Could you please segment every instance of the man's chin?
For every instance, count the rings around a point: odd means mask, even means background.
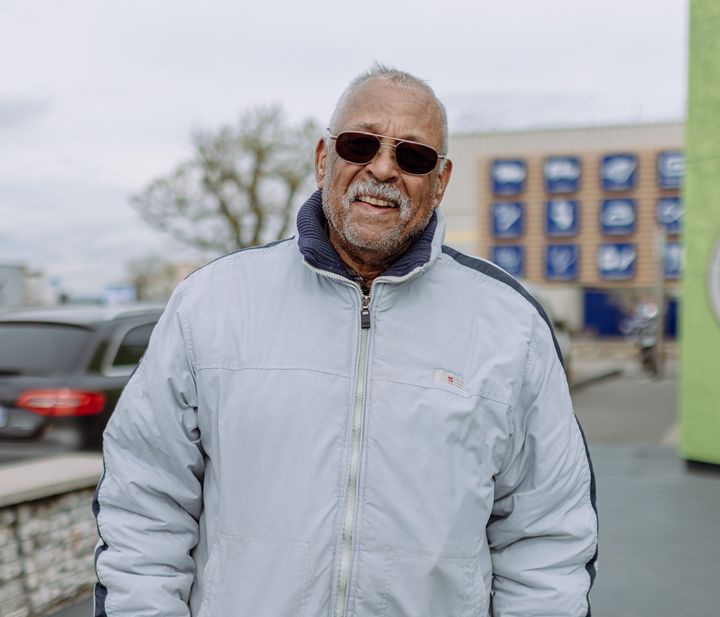
[[[341,236],[346,244],[357,251],[361,251],[372,255],[376,258],[383,259],[402,252],[402,240],[394,233],[387,234],[369,233],[360,230],[348,229]]]

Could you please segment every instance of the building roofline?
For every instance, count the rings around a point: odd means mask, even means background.
[[[686,123],[685,119],[666,120],[642,123],[605,124],[589,125],[567,126],[542,126],[518,129],[499,129],[460,131],[450,133],[450,138],[477,137],[482,136],[517,135],[544,133],[563,133],[597,131],[635,129],[671,128],[672,127],[684,127]]]

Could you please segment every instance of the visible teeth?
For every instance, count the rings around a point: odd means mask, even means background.
[[[367,203],[371,205],[383,207],[396,207],[396,204],[390,201],[379,199],[366,195],[362,195],[358,197],[358,200]]]

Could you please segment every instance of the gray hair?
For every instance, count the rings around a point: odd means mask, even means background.
[[[370,80],[379,80],[391,85],[403,88],[418,88],[430,95],[440,113],[442,128],[442,137],[441,154],[446,155],[448,150],[448,126],[446,110],[432,88],[426,81],[406,72],[375,62],[371,67],[351,80],[341,95],[336,105],[330,120],[329,128],[332,133],[337,133],[340,121],[349,100],[359,86]],[[443,171],[447,158],[440,159],[439,172]],[[326,144],[330,139],[326,137]]]

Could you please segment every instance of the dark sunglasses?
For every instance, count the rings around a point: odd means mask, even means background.
[[[439,155],[437,151],[430,146],[420,143],[376,134],[352,131],[347,131],[334,135],[327,129],[331,139],[335,140],[335,149],[338,155],[347,162],[360,165],[366,165],[373,160],[383,145],[393,148],[395,152],[395,158],[399,168],[405,173],[412,175],[426,175],[435,169],[438,159],[445,158],[445,155]],[[382,143],[381,138],[392,139],[396,144]]]

